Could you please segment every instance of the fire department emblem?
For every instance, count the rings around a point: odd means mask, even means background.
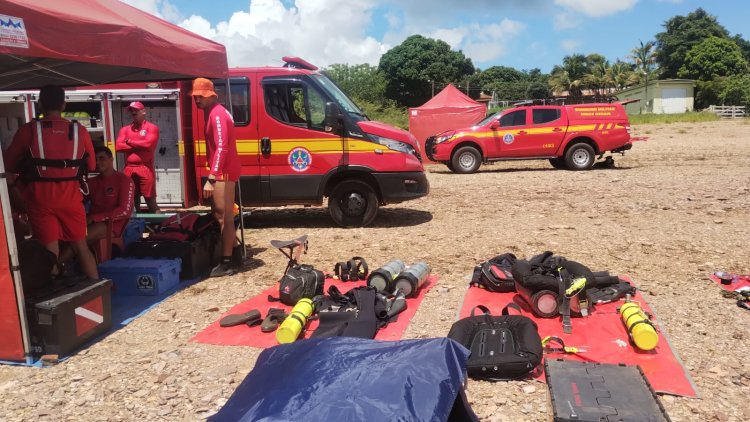
[[[137,278],[137,286],[139,290],[153,290],[154,288],[154,282],[153,278],[149,275],[139,275]]]
[[[514,140],[514,137],[512,133],[508,133],[503,136],[503,142],[506,144],[512,144]]]
[[[312,155],[306,148],[298,147],[291,150],[288,156],[288,162],[290,166],[294,171],[299,172],[304,172],[311,166],[312,162]]]
[[[143,129],[139,132],[140,136],[146,136],[147,132],[145,129]]]

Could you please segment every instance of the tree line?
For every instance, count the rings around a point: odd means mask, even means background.
[[[685,16],[674,16],[663,24],[664,30],[656,34],[653,40],[639,41],[625,60],[610,61],[600,53],[567,55],[548,75],[538,69],[520,70],[507,66],[492,66],[484,70],[475,68],[471,60],[460,51],[453,51],[446,42],[417,35],[411,36],[381,56],[378,66],[335,64],[323,69],[340,87],[372,114],[388,113],[392,109],[420,106],[451,82],[476,99],[482,93],[494,93],[499,100],[547,99],[565,93],[574,101],[580,101],[586,93],[598,96],[606,96],[628,87],[635,86],[657,79],[696,79],[696,108],[701,109],[713,104],[750,106],[750,43],[739,34],[733,35],[718,22],[717,18],[699,8]]]

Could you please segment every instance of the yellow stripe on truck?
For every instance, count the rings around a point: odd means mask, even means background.
[[[340,153],[342,147],[342,143],[341,139],[320,138],[306,139],[276,139],[272,140],[272,154],[287,154],[293,149],[297,147],[303,147],[307,149],[312,153]],[[344,142],[348,151],[355,152],[374,152],[378,150],[384,153],[397,153],[382,145],[371,142],[346,138]],[[259,140],[250,140],[237,140],[237,149],[239,154],[259,154]],[[206,144],[205,140],[195,140],[195,149],[196,155],[206,155]]]

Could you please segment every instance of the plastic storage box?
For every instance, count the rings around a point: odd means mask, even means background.
[[[84,278],[57,281],[42,292],[26,298],[32,347],[32,351],[35,356],[46,355],[57,355],[61,357],[69,354],[91,339],[107,331],[111,326],[111,295],[110,291],[112,284],[111,280],[93,281]]]
[[[113,294],[120,296],[147,296],[158,295],[172,288],[178,284],[181,263],[181,259],[148,259],[126,258],[117,258],[98,265],[100,277],[111,279],[113,283]]]

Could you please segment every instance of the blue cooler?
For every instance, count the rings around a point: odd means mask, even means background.
[[[99,265],[100,277],[112,280],[113,284],[112,291],[115,296],[149,296],[158,295],[178,285],[181,265],[181,259],[148,259],[126,258],[117,258],[105,262]]]

